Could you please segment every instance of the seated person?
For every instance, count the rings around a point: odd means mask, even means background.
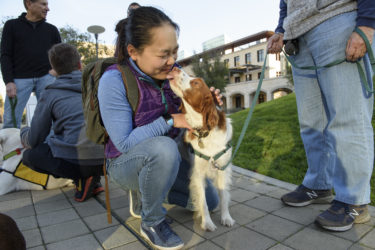
[[[60,43],[53,46],[48,52],[49,59],[52,67],[57,72],[57,80],[46,88],[37,104],[33,118],[31,123],[31,127],[26,127],[21,130],[21,139],[22,143],[27,150],[23,153],[23,163],[36,171],[53,175],[54,177],[58,177],[72,179],[76,185],[75,201],[81,202],[103,191],[100,181],[104,156],[104,149],[102,145],[98,145],[92,142],[86,137],[85,124],[82,105],[81,84],[81,67],[80,56],[77,50],[74,46],[64,43]]]

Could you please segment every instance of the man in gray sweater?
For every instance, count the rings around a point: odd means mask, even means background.
[[[330,202],[333,198],[332,187],[335,191],[335,197],[330,207],[316,218],[316,223],[325,229],[336,231],[345,231],[350,229],[354,223],[363,223],[371,219],[366,206],[370,201],[370,181],[373,168],[374,153],[373,129],[371,124],[373,109],[373,94],[365,90],[364,84],[361,80],[357,66],[354,62],[358,60],[367,73],[367,77],[371,80],[373,74],[364,41],[358,33],[354,32],[355,27],[360,28],[371,44],[373,40],[375,25],[375,0],[280,0],[280,13],[279,24],[274,35],[268,40],[268,53],[280,53],[283,46],[283,40],[293,41],[289,51],[296,67],[293,66],[293,75],[298,111],[301,135],[307,156],[308,168],[302,184],[294,191],[285,195],[280,199],[286,204],[292,206],[304,206],[314,203]],[[304,70],[299,67],[314,66],[315,70]],[[335,62],[333,66],[325,68],[318,67]]]
[[[27,149],[23,155],[23,160],[24,164],[37,171],[50,174],[56,177],[68,178],[74,180],[77,187],[75,195],[75,200],[80,202],[86,200],[92,196],[97,194],[103,190],[100,184],[101,167],[103,163],[104,154],[104,150],[103,146],[95,144],[86,137],[85,125],[82,106],[81,83],[81,70],[80,55],[75,47],[68,44],[62,43],[53,46],[48,53],[49,59],[52,67],[58,74],[56,81],[47,87],[39,100],[31,123],[31,127],[26,127],[21,130],[21,140],[23,144]],[[53,133],[49,134],[52,126]]]

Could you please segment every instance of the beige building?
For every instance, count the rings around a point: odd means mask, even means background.
[[[237,110],[250,107],[256,91],[261,73],[264,60],[266,53],[267,39],[274,33],[271,31],[263,31],[206,51],[188,58],[177,61],[189,75],[193,75],[191,62],[194,57],[213,52],[220,53],[222,62],[223,60],[229,69],[228,83],[223,94],[224,98],[224,107],[229,113]],[[269,54],[267,60],[265,74],[260,94],[256,103],[261,103],[267,101],[272,100],[290,93],[294,90],[293,85],[289,83],[286,77],[286,60],[282,54]]]

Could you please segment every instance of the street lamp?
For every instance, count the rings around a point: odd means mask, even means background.
[[[98,59],[98,34],[103,33],[105,30],[105,28],[101,26],[97,25],[92,25],[87,28],[87,31],[94,34],[95,35],[96,43],[96,59]]]

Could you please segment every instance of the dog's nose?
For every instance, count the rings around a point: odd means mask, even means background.
[[[172,72],[180,73],[181,71],[178,67],[174,67],[172,70]]]

